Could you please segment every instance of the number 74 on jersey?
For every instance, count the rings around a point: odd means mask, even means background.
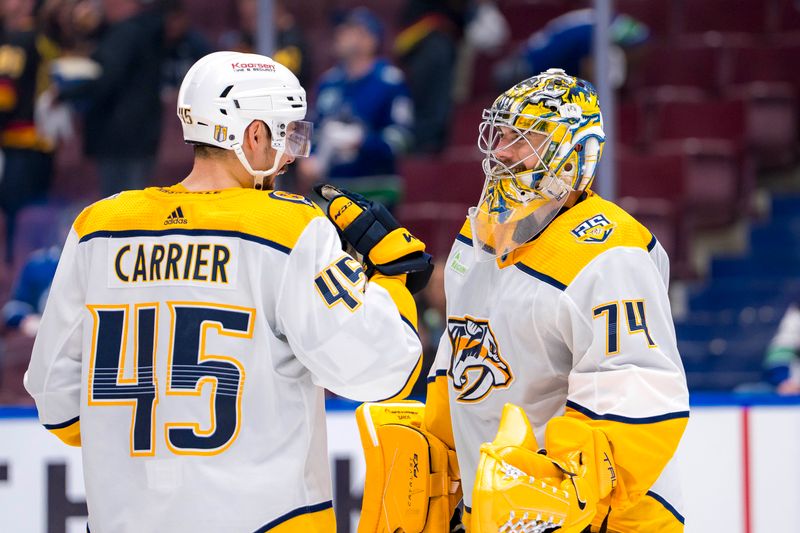
[[[602,304],[593,309],[593,319],[600,319],[605,318],[607,322],[606,335],[606,356],[618,354],[620,349],[619,330],[619,323],[620,307],[624,310],[629,335],[643,334],[649,347],[653,348],[658,347],[651,335],[647,325],[645,310],[645,300],[625,300],[621,302],[615,301]]]

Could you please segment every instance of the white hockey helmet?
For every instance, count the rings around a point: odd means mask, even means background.
[[[264,179],[278,171],[281,157],[285,153],[295,157],[305,157],[309,155],[312,124],[304,120],[307,109],[306,94],[295,75],[287,68],[267,56],[224,51],[209,54],[197,61],[186,74],[179,91],[177,106],[177,114],[182,124],[184,140],[188,143],[207,145],[234,151],[241,164],[254,178],[256,189],[264,189]],[[241,145],[246,128],[255,120],[264,121],[270,131],[272,146],[277,152],[272,168],[265,170],[253,170],[244,153]]]

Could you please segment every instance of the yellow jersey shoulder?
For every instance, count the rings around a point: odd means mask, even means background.
[[[228,189],[216,191],[190,192],[178,187],[166,187],[123,192],[90,205],[76,219],[74,226],[79,238],[98,233],[155,235],[172,233],[213,232],[230,235],[243,234],[276,243],[286,248],[292,249],[302,233],[311,221],[324,215],[320,208],[305,197],[281,191],[258,191],[251,189]]]
[[[516,250],[502,264],[520,264],[558,282],[565,287],[569,285],[585,266],[597,257],[610,249],[621,247],[633,247],[649,251],[655,245],[655,238],[645,227],[620,207],[592,193],[584,200],[561,214],[532,242]]]

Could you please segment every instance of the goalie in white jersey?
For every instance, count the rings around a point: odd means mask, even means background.
[[[684,521],[675,453],[689,417],[688,390],[675,336],[667,292],[669,273],[668,257],[654,236],[631,216],[589,189],[605,142],[597,94],[591,84],[554,68],[524,81],[502,94],[484,113],[479,142],[486,181],[481,198],[455,241],[445,268],[447,323],[429,379],[423,423],[411,428],[408,441],[414,443],[413,432],[422,430],[440,464],[430,464],[431,485],[430,502],[406,509],[402,495],[394,497],[390,480],[406,471],[386,473],[370,459],[379,448],[400,454],[380,433],[389,427],[398,442],[399,414],[420,406],[371,407],[358,413],[368,460],[367,488],[387,485],[385,500],[366,490],[360,532],[406,530],[447,531],[449,513],[441,511],[443,497],[451,512],[458,499],[459,471],[466,531],[485,533],[500,531],[680,532]],[[395,512],[376,512],[381,505]]]
[[[76,220],[64,247],[24,383],[36,402],[41,422],[68,444],[82,446],[90,531],[96,533],[181,531],[199,533],[334,531],[323,387],[348,398],[371,401],[407,395],[420,369],[421,346],[416,331],[416,309],[409,289],[424,287],[432,269],[423,245],[377,206],[328,191],[338,230],[316,205],[300,196],[270,190],[276,177],[294,158],[308,155],[311,126],[305,121],[306,94],[292,73],[268,57],[219,51],[198,61],[187,74],[179,91],[178,108],[185,140],[195,145],[195,167],[178,186],[123,192],[88,207]],[[341,233],[364,258],[368,270],[342,250]]]

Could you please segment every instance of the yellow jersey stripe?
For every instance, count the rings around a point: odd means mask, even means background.
[[[618,206],[588,191],[586,197],[572,207],[564,210],[539,234],[507,255],[497,259],[498,267],[503,268],[513,265],[524,272],[561,290],[565,289],[590,262],[607,250],[619,247],[631,247],[651,251],[658,242],[651,232]],[[471,224],[467,219],[455,240],[472,246]],[[588,239],[585,234],[593,229],[601,235],[594,239]]]
[[[416,304],[412,296],[405,286],[406,275],[392,276],[388,276],[377,273],[369,280],[381,286],[387,291],[397,307],[402,320],[405,324],[409,326],[417,337],[419,337],[417,326],[418,322],[418,318]],[[406,398],[410,393],[421,370],[423,358],[421,353],[418,361],[402,388],[395,394],[380,401],[400,400]]]
[[[405,285],[406,275],[392,276],[387,276],[379,273],[375,273],[370,280],[384,288],[388,292],[406,323],[411,326],[417,336],[419,336],[417,328],[418,318],[416,304],[412,296]]]
[[[151,188],[133,191],[125,191],[91,205],[76,219],[74,226],[79,238],[107,235],[124,236],[126,233],[103,233],[133,231],[146,232],[131,235],[154,236],[177,234],[171,230],[190,231],[208,231],[212,228],[239,236],[250,236],[249,240],[262,239],[261,243],[276,243],[282,251],[291,250],[307,227],[315,219],[325,217],[324,213],[312,202],[300,196],[278,191],[256,191],[252,189],[236,188],[196,192],[187,191],[179,185],[168,188]]]
[[[299,533],[303,532],[316,533],[327,533],[335,530],[336,526],[332,500],[313,505],[300,507],[285,514],[257,529],[254,533]]]
[[[79,447],[81,445],[80,422],[79,417],[76,417],[65,422],[57,424],[44,424],[44,427],[55,435],[67,445]]]

